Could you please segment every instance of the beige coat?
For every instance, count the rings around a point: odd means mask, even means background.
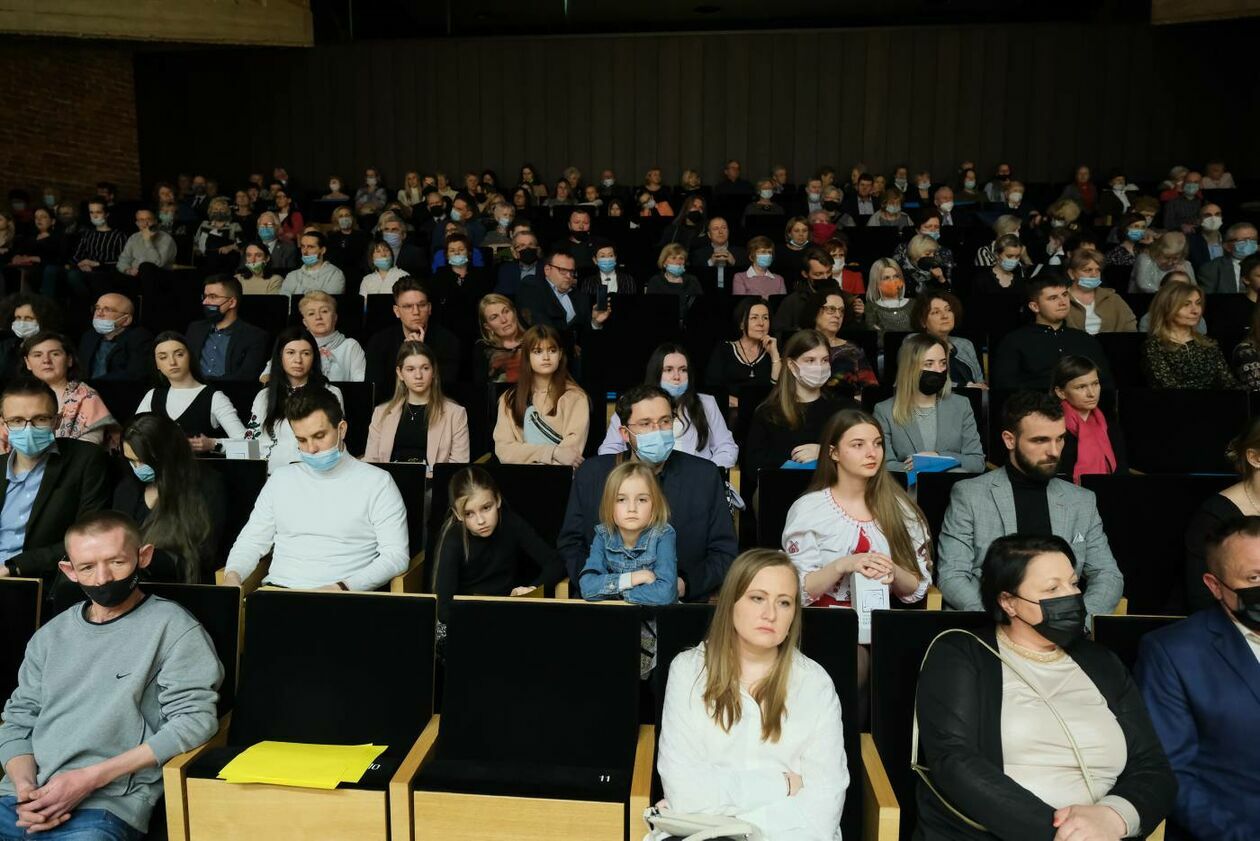
[[[467,463],[470,459],[470,448],[467,415],[465,408],[451,400],[444,399],[441,415],[437,423],[429,422],[426,448],[427,462],[429,466],[428,474],[432,476],[432,465],[438,463]],[[368,462],[388,462],[392,453],[395,438],[401,417],[403,404],[398,404],[393,411],[387,412],[389,403],[376,407],[370,425],[364,460]]]
[[[585,448],[590,422],[590,406],[585,392],[574,386],[560,396],[555,416],[542,416],[545,423],[562,435],[562,445],[525,443],[522,428],[515,423],[506,401],[509,391],[499,398],[497,419],[493,435],[496,455],[501,462],[509,464],[555,464],[554,455],[557,446],[575,447],[579,451]]]

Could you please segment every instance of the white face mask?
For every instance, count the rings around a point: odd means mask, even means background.
[[[1018,191],[1010,193],[1008,198],[1011,204],[1016,204],[1020,202],[1023,197],[1023,193]]]
[[[1223,219],[1218,216],[1213,216],[1209,217],[1205,217],[1201,222],[1201,229],[1212,232],[1218,231],[1222,226]]]
[[[944,201],[939,205],[940,211],[947,213],[951,212],[954,207],[954,201]]]
[[[810,364],[802,365],[797,363],[796,368],[797,378],[805,387],[813,389],[820,388],[830,379],[831,373],[830,365],[826,363]]]

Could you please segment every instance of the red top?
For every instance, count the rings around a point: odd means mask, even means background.
[[[829,607],[852,607],[851,600],[840,602],[828,594],[824,594],[812,602],[812,606]],[[852,550],[852,554],[862,554],[870,551],[870,543],[863,529],[859,528],[857,543]]]

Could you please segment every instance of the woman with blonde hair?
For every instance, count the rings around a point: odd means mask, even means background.
[[[1188,242],[1184,234],[1178,231],[1168,231],[1158,236],[1145,251],[1136,257],[1129,285],[1129,292],[1155,293],[1159,291],[1163,279],[1167,273],[1176,270],[1186,273],[1192,281],[1196,280],[1194,269],[1187,259],[1188,249]]]
[[[397,191],[397,199],[403,206],[407,215],[410,216],[415,206],[424,202],[419,173],[415,171],[408,171],[404,178],[404,186]]]
[[[849,779],[844,744],[841,707],[829,673],[799,651],[802,610],[798,580],[791,562],[782,552],[758,548],[737,556],[726,575],[704,643],[675,657],[670,667],[661,722],[658,769],[670,811],[706,814],[750,823],[766,838],[837,839]],[[649,837],[662,840],[668,834],[658,831]]]
[[[522,361],[518,382],[499,398],[497,419],[493,435],[496,455],[501,462],[509,464],[562,464],[576,468],[582,461],[590,423],[589,398],[569,374],[561,338],[555,329],[546,325],[538,325],[525,332],[521,344]]]
[[[646,294],[674,294],[688,300],[704,293],[703,289],[696,277],[685,270],[688,254],[687,249],[679,243],[671,243],[664,246],[659,255],[657,263],[660,272],[650,278],[645,289]]]
[[[467,413],[463,407],[443,395],[436,355],[421,342],[407,341],[400,346],[396,359],[396,388],[392,398],[375,409],[370,424],[364,460],[370,462],[410,462],[427,464],[429,477],[433,475],[432,466],[437,463],[467,463],[470,459],[470,450]]]
[[[511,299],[497,292],[483,296],[478,305],[478,319],[480,326],[480,337],[476,342],[477,358],[485,362],[474,369],[474,379],[480,383],[517,383],[519,376],[521,357],[521,346],[526,332],[519,319],[515,305]]]
[[[915,294],[929,288],[950,288],[953,256],[947,261],[941,256],[942,247],[936,238],[920,233],[912,237],[907,244],[905,254],[906,280],[910,286],[910,291]]]
[[[1196,328],[1203,314],[1205,297],[1200,289],[1192,284],[1172,282],[1164,284],[1151,302],[1149,335],[1142,347],[1141,364],[1148,384],[1153,388],[1186,389],[1235,389],[1240,387],[1215,340],[1197,332]]]
[[[980,473],[984,471],[984,452],[971,404],[966,397],[952,393],[949,370],[949,349],[944,341],[928,334],[915,334],[904,341],[899,352],[894,396],[877,404],[873,412],[884,433],[885,464],[892,471],[912,471],[915,455],[952,457],[960,463],[955,472]]]
[[[902,192],[894,186],[880,192],[880,210],[871,216],[867,222],[867,226],[874,227],[887,227],[900,228],[911,227],[913,223],[910,218],[902,209]]]
[[[1007,235],[1013,236],[1018,240],[1019,234],[1022,224],[1020,217],[1010,214],[1005,214],[998,217],[993,223],[994,239],[993,243],[978,249],[975,259],[975,266],[993,266],[998,262],[1000,249],[997,242]]]
[[[886,257],[874,260],[870,268],[866,294],[867,302],[864,319],[866,326],[879,332],[881,346],[884,332],[911,332],[910,314],[913,299],[908,298],[905,278],[900,267],[895,259]]]

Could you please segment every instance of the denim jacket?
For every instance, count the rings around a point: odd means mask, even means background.
[[[609,530],[602,524],[597,524],[588,558],[579,578],[582,597],[588,601],[620,597],[631,603],[651,605],[667,605],[677,601],[677,568],[676,533],[671,525],[650,528],[641,534],[633,548],[626,548],[618,529]],[[649,568],[656,576],[655,582],[622,589],[622,575]]]

